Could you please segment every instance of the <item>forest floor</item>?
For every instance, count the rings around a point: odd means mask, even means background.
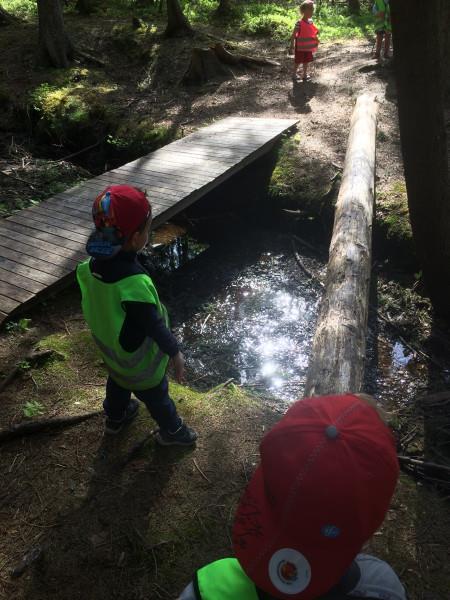
[[[9,599],[39,599],[118,598],[130,600],[175,598],[199,566],[232,553],[230,535],[235,505],[258,459],[258,444],[263,434],[280,416],[232,384],[201,393],[193,385],[171,387],[181,413],[200,434],[195,450],[159,449],[148,435],[154,425],[142,409],[138,421],[112,440],[103,436],[103,419],[99,416],[54,434],[36,435],[4,443],[0,450],[1,491],[0,596]],[[312,83],[293,83],[291,77],[292,61],[278,42],[235,39],[234,49],[251,54],[263,54],[280,61],[282,67],[240,73],[233,79],[196,88],[181,88],[177,84],[188,62],[190,41],[170,41],[151,71],[157,82],[146,90],[135,83],[145,79],[145,68],[139,67],[140,78],[123,74],[116,100],[124,108],[130,101],[134,120],[151,118],[154,123],[185,134],[212,120],[231,115],[298,117],[300,140],[295,152],[299,188],[322,196],[343,164],[352,109],[357,95],[363,91],[377,93],[379,108],[377,186],[380,200],[377,211],[386,211],[397,224],[397,211],[404,210],[405,196],[391,65],[380,65],[371,60],[369,40],[324,45],[318,54]],[[0,362],[3,374],[22,361],[22,374],[2,392],[0,423],[21,423],[26,409],[30,415],[49,417],[76,414],[102,406],[104,371],[81,316],[78,292],[73,288],[29,312],[31,323],[21,322],[0,333]],[[411,600],[447,600],[450,577],[449,545],[450,520],[443,496],[404,474],[383,527],[369,543],[368,549],[390,562],[408,587]],[[42,366],[29,368],[23,359],[34,346],[54,349],[60,354]],[[8,157],[3,167],[19,169],[13,173],[21,178],[33,178],[32,163]],[[34,197],[30,186],[7,177],[5,193],[17,197]],[[16,94],[24,83],[16,72]],[[101,44],[94,31],[89,45]],[[26,51],[21,64],[26,65]]]

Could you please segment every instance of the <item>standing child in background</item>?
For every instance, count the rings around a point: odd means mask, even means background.
[[[294,66],[293,79],[297,81],[299,66],[303,64],[302,75],[303,82],[310,80],[308,73],[308,66],[313,60],[313,55],[316,51],[319,43],[318,36],[319,31],[312,22],[312,18],[314,10],[314,2],[311,0],[305,0],[300,6],[300,13],[302,17],[295,25],[291,38],[291,47],[294,51]]]
[[[117,434],[138,415],[139,401],[130,398],[132,393],[143,402],[160,428],[156,438],[161,445],[193,445],[198,435],[183,423],[168,392],[166,369],[170,359],[174,367],[176,378],[180,383],[184,372],[184,359],[177,342],[169,329],[167,312],[149,275],[137,260],[137,255],[147,244],[152,219],[149,201],[142,191],[126,185],[111,185],[99,194],[93,203],[92,214],[96,229],[87,242],[86,251],[92,257],[77,266],[77,277],[82,295],[82,310],[109,373],[106,385],[106,396],[103,404],[106,416],[105,433]]]
[[[383,39],[384,36],[384,58],[390,58],[390,48],[392,31],[391,22],[390,7],[389,0],[375,0],[375,3],[373,7],[373,11],[375,15],[376,21],[375,29],[376,33],[376,45],[374,57],[378,60],[380,58]]]

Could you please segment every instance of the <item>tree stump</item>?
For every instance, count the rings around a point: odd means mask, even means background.
[[[192,51],[190,64],[182,80],[183,84],[202,84],[209,80],[214,79],[219,77],[230,78],[234,77],[233,73],[230,68],[222,63],[215,52],[212,48],[205,49],[199,48],[193,48]]]
[[[218,44],[207,49],[197,48],[192,48],[191,60],[188,68],[182,80],[183,84],[200,84],[212,79],[219,78],[231,78],[235,75],[230,67],[241,68],[255,68],[258,66],[280,66],[277,62],[269,59],[252,57],[229,52],[222,44]]]

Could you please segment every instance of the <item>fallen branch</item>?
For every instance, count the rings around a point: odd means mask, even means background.
[[[319,284],[321,288],[325,287],[324,283],[311,271],[306,267],[297,251],[296,250],[294,241],[292,239],[292,245],[294,256],[296,261],[299,266],[303,271],[311,280],[315,281]]]
[[[24,370],[20,364],[27,363],[31,366],[41,363],[50,358],[63,358],[62,354],[52,349],[47,350],[37,351],[35,350],[22,359],[21,363],[17,364],[12,370],[0,384],[0,393],[14,380],[16,376]]]
[[[399,463],[407,464],[416,467],[420,467],[424,469],[431,469],[444,471],[450,473],[450,466],[447,466],[436,463],[423,461],[424,460],[414,459],[409,457],[403,456],[398,456]]]
[[[58,417],[50,419],[42,419],[34,421],[21,423],[0,430],[0,442],[2,442],[16,438],[46,431],[74,425],[91,418],[103,414],[103,411],[95,411],[78,415],[62,417]]]
[[[202,470],[198,464],[195,458],[193,459],[193,463],[196,468],[202,477],[209,483],[211,483],[211,482],[204,472]]]

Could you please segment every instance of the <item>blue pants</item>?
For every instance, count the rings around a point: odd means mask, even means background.
[[[177,430],[181,424],[181,420],[178,414],[174,403],[168,393],[168,382],[165,375],[158,386],[144,390],[133,392],[136,397],[145,404],[152,417],[157,423],[161,429],[172,432]],[[117,421],[122,420],[131,397],[131,391],[123,388],[119,385],[109,376],[106,385],[106,397],[103,404],[106,416],[112,420]]]

